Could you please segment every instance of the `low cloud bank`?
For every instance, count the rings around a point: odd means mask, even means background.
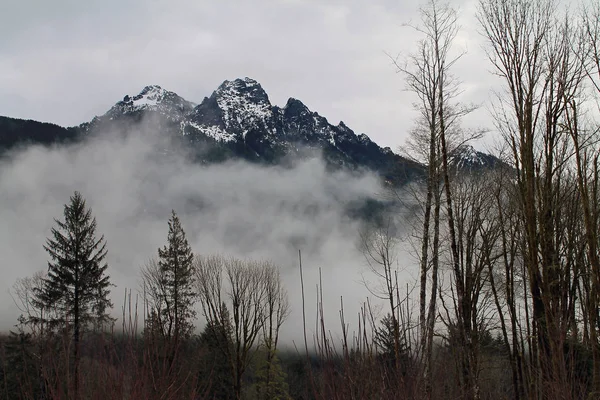
[[[292,168],[265,167],[241,162],[204,166],[192,163],[172,149],[148,126],[124,136],[107,133],[98,135],[82,144],[60,148],[30,147],[0,161],[0,253],[2,257],[2,279],[0,283],[0,331],[11,329],[19,313],[8,292],[16,279],[47,268],[47,254],[42,247],[56,218],[62,219],[63,206],[76,189],[81,192],[97,219],[99,234],[104,234],[108,244],[109,273],[113,282],[112,297],[115,304],[115,316],[119,316],[125,288],[139,289],[139,266],[157,254],[157,248],[166,244],[169,216],[172,208],[178,213],[194,252],[202,254],[225,254],[243,258],[268,259],[280,266],[283,279],[289,293],[292,312],[282,331],[282,340],[287,343],[300,340],[302,326],[298,250],[302,249],[309,335],[314,329],[316,290],[321,267],[324,290],[325,313],[332,330],[339,326],[338,309],[342,295],[347,316],[353,318],[369,294],[361,282],[361,273],[366,271],[364,258],[356,247],[360,223],[347,217],[344,206],[351,202],[377,194],[381,189],[376,177],[368,175],[358,177],[343,173],[327,173],[324,165],[318,158],[299,162]],[[157,157],[156,146],[166,149],[170,156]],[[196,325],[203,325],[201,314]]]

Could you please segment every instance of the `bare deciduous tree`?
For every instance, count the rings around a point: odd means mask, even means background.
[[[424,124],[413,131],[413,139],[409,146],[418,148],[428,166],[426,198],[424,202],[420,257],[420,321],[425,383],[425,396],[431,397],[430,367],[432,360],[433,331],[435,326],[439,259],[441,187],[445,195],[446,215],[453,260],[453,270],[458,277],[457,282],[461,282],[452,203],[452,196],[449,167],[449,156],[454,146],[464,143],[469,136],[478,136],[480,131],[466,136],[460,127],[461,118],[473,111],[474,107],[461,104],[455,100],[460,93],[460,84],[452,74],[451,69],[456,62],[464,53],[453,54],[453,43],[459,29],[456,12],[452,7],[437,0],[430,0],[421,9],[421,25],[413,27],[424,37],[418,44],[416,52],[408,58],[404,64],[395,61],[396,68],[406,75],[408,88],[417,95],[419,102],[415,105],[419,113],[418,121]],[[428,308],[427,305],[427,290],[428,272],[431,277],[432,285]],[[457,287],[458,302],[462,303],[464,288],[459,283]],[[429,237],[433,231],[433,244]]]
[[[220,343],[221,350],[230,364],[236,397],[241,399],[242,391],[242,379],[252,357],[260,344],[265,344],[272,355],[276,350],[279,330],[288,313],[287,296],[281,284],[277,267],[269,262],[243,261],[238,259],[215,256],[205,257],[197,256],[195,262],[196,284],[203,312],[208,322],[221,326],[231,325],[232,335],[232,347],[225,343]],[[266,343],[260,343],[261,331]]]
[[[145,309],[144,316],[146,320],[145,329],[150,329],[155,332],[160,332],[161,337],[165,337],[168,333],[165,331],[166,325],[163,320],[161,310],[165,308],[164,303],[167,293],[164,283],[165,281],[163,275],[156,259],[152,258],[145,263],[141,269],[142,290],[144,297],[144,305]]]
[[[524,233],[521,239],[522,259],[527,278],[528,292],[523,298],[526,312],[531,301],[533,326],[526,319],[527,337],[535,337],[528,346],[531,387],[527,389],[529,396],[555,396],[559,393],[577,393],[565,357],[566,340],[577,332],[575,309],[577,280],[583,266],[577,258],[579,241],[572,233],[582,228],[572,215],[579,207],[573,196],[573,168],[577,177],[580,196],[584,204],[583,217],[590,222],[589,193],[585,187],[590,175],[584,172],[584,149],[588,145],[578,122],[581,115],[584,77],[590,75],[593,58],[587,59],[597,46],[597,36],[585,31],[591,24],[584,22],[582,32],[569,12],[561,13],[556,2],[549,0],[524,1],[520,0],[502,1],[480,0],[478,17],[488,44],[488,56],[498,74],[504,81],[506,96],[500,96],[495,118],[496,124],[512,153],[512,161],[515,171],[517,214]],[[598,284],[596,278],[597,251],[588,244],[588,258],[591,265],[591,301],[595,302]],[[597,346],[592,346],[594,362],[594,388],[600,388],[600,359]],[[586,316],[591,326],[589,342],[597,343],[596,314]],[[591,225],[585,224],[589,243]],[[596,310],[598,305],[591,303],[587,308]]]
[[[365,284],[370,292],[376,297],[387,302],[389,306],[389,320],[392,330],[396,372],[400,372],[400,352],[401,348],[400,325],[398,314],[400,305],[396,262],[397,256],[396,252],[399,239],[392,216],[388,216],[380,223],[365,226],[360,234],[360,248],[371,271],[378,281],[374,284],[364,278]]]

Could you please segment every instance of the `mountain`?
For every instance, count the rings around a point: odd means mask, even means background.
[[[64,128],[50,124],[0,117],[0,148],[7,149],[29,143],[49,144],[70,142],[109,130],[127,131],[144,118],[152,118],[152,126],[168,137],[181,142],[195,160],[201,163],[211,163],[234,159],[242,159],[253,162],[271,164],[293,163],[295,159],[322,155],[330,169],[342,168],[353,171],[369,170],[376,172],[389,184],[401,184],[424,175],[424,166],[395,154],[390,148],[381,148],[365,134],[357,134],[342,122],[334,126],[326,118],[311,110],[298,99],[290,98],[283,107],[271,104],[268,95],[258,82],[249,78],[225,81],[208,97],[196,104],[156,85],[146,86],[138,95],[127,95],[104,114],[76,127]],[[493,157],[466,148],[454,155],[455,163],[459,168],[471,168],[494,163]]]
[[[78,127],[84,135],[105,129],[121,129],[149,117],[155,118],[153,124],[170,136],[183,141],[199,162],[208,163],[240,158],[248,161],[272,164],[290,163],[299,158],[321,155],[331,169],[345,168],[351,170],[369,170],[377,172],[384,180],[394,183],[403,183],[423,173],[423,166],[397,155],[388,148],[381,148],[365,134],[358,135],[341,121],[338,125],[330,124],[327,119],[312,111],[298,99],[290,98],[283,107],[271,104],[267,93],[257,81],[249,78],[223,82],[209,97],[205,97],[198,105],[156,85],[145,87],[138,95],[127,95],[106,113]]]
[[[470,171],[474,172],[493,168],[498,166],[504,162],[492,155],[475,150],[473,146],[466,144],[462,144],[452,151],[449,155],[449,165],[456,170],[461,171]]]
[[[124,114],[132,113],[138,111],[151,110],[159,112],[167,118],[175,120],[181,119],[195,107],[195,104],[187,101],[173,92],[168,91],[156,85],[152,85],[144,88],[138,95],[131,97],[126,95],[123,100],[115,104],[105,115],[110,118],[118,118]]]

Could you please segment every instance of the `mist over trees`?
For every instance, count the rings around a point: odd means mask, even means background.
[[[483,133],[464,129],[460,121],[477,107],[461,103],[462,84],[456,77],[456,63],[465,53],[454,43],[460,31],[459,14],[451,4],[430,0],[421,7],[421,20],[412,26],[422,37],[408,57],[392,60],[415,96],[418,117],[405,148],[407,155],[428,165],[423,179],[385,193],[401,205],[361,226],[358,246],[367,268],[362,278],[370,293],[355,316],[347,314],[341,297],[338,316],[325,313],[327,292],[336,290],[318,283],[315,298],[305,298],[301,251],[298,260],[302,298],[290,298],[281,278],[280,266],[271,261],[194,252],[185,234],[193,229],[172,210],[165,236],[167,242],[139,268],[140,288],[127,289],[119,320],[110,317],[111,268],[105,261],[111,245],[96,235],[96,221],[79,191],[71,197],[44,246],[48,254],[48,269],[16,281],[12,293],[21,313],[13,331],[3,338],[0,356],[0,397],[11,399],[105,398],[160,399],[588,399],[600,397],[600,263],[598,230],[600,226],[600,44],[600,5],[593,3],[568,11],[552,0],[478,0],[477,15],[489,65],[503,86],[494,99],[492,113],[502,164],[490,169],[461,171],[450,163],[453,151]],[[280,336],[293,308],[301,309],[304,342],[283,349]],[[414,260],[400,257],[400,245],[412,247]],[[304,319],[308,308],[317,310],[315,321]]]
[[[288,315],[288,300],[276,266],[270,263],[215,256],[208,257],[194,256],[177,214],[173,211],[168,223],[167,245],[158,249],[158,255],[141,268],[143,328],[138,330],[138,297],[126,296],[120,331],[115,331],[114,321],[106,312],[113,306],[107,296],[111,285],[104,260],[108,250],[103,237],[95,238],[96,221],[81,194],[76,191],[64,209],[65,221],[54,220],[57,225],[44,247],[49,254],[48,271],[17,281],[13,291],[23,313],[19,319],[18,332],[11,332],[3,346],[5,361],[14,360],[16,371],[4,362],[2,370],[2,389],[7,398],[89,398],[123,396],[138,398],[196,398],[200,396],[245,399],[245,372],[252,364],[258,370],[253,375],[253,398],[289,398],[277,353],[280,328]],[[194,333],[195,301],[200,301],[207,324],[198,336]],[[217,355],[210,363],[206,363],[210,353]],[[232,385],[223,387],[223,381]]]

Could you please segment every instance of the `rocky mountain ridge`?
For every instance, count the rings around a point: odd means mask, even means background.
[[[286,163],[291,159],[321,155],[331,168],[365,169],[377,172],[386,180],[398,183],[407,181],[422,173],[424,166],[397,155],[389,148],[381,148],[365,134],[358,135],[341,121],[338,125],[330,124],[326,118],[311,110],[298,99],[290,98],[283,107],[272,105],[266,92],[258,82],[250,78],[223,82],[209,97],[205,97],[198,105],[156,85],[147,86],[138,95],[127,95],[106,113],[79,127],[83,132],[88,133],[128,121],[137,121],[149,115],[158,116],[160,129],[187,142],[189,147],[209,147],[211,151],[205,151],[197,157],[203,162],[215,162],[235,158],[270,164]]]
[[[224,82],[210,95],[197,104],[187,100],[157,85],[146,86],[138,95],[126,95],[103,115],[96,117],[91,121],[72,128],[63,128],[53,125],[51,130],[41,124],[36,128],[35,121],[20,123],[7,117],[0,121],[0,143],[6,148],[25,143],[39,143],[47,144],[80,140],[92,134],[117,127],[125,130],[147,117],[152,116],[157,121],[155,127],[165,134],[182,142],[191,152],[199,162],[207,163],[238,159],[269,164],[282,164],[292,159],[321,155],[331,169],[344,168],[352,170],[369,170],[377,173],[388,183],[401,184],[424,175],[424,166],[395,154],[389,147],[382,148],[363,133],[357,134],[342,122],[336,125],[331,124],[326,118],[311,110],[298,99],[290,98],[283,107],[271,104],[267,93],[257,81],[247,78]],[[495,163],[495,157],[476,151],[468,145],[458,149],[452,156],[453,163],[459,168],[484,168]],[[34,132],[38,129],[48,133]]]

